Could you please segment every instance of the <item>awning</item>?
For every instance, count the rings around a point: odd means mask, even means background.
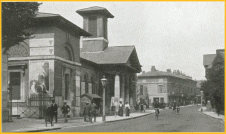
[[[90,94],[86,93],[82,95],[81,94],[81,98],[85,96],[91,100],[96,99],[101,99],[102,101],[102,97],[98,96],[100,95],[94,94]]]

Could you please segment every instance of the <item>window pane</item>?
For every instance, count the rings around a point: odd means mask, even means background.
[[[21,96],[20,89],[20,80],[21,82],[20,78],[21,80],[20,76],[20,72],[10,72],[10,82],[12,85],[12,99],[15,100],[20,100],[21,99],[20,96]]]

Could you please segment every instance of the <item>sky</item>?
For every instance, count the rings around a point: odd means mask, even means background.
[[[95,6],[105,7],[109,12],[115,16],[114,18],[108,18],[108,34],[109,46],[121,46],[134,45],[136,49],[139,60],[142,67],[142,71],[149,72],[154,65],[156,69],[160,71],[166,71],[166,69],[179,70],[187,75],[192,77],[193,80],[205,80],[205,70],[203,64],[203,54],[215,54],[217,49],[225,49],[225,14],[224,2],[43,2],[39,9],[40,12],[52,13],[59,14],[73,23],[82,28],[83,28],[83,18],[75,12],[76,10]]]

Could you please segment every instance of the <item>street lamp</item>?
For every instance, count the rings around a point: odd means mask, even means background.
[[[101,81],[103,88],[103,110],[102,121],[105,121],[106,120],[105,111],[105,89],[107,80],[104,75],[102,79],[101,80]]]
[[[202,101],[203,95],[203,91],[199,91],[201,92],[201,113],[203,109],[202,108]]]

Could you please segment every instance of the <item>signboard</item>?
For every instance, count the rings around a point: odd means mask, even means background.
[[[54,47],[42,47],[38,48],[30,48],[30,56],[39,55],[54,55]]]
[[[54,84],[54,61],[52,60],[38,60],[34,61],[29,61],[29,85],[30,89],[29,91],[29,95],[34,94],[38,94],[39,91],[43,91],[47,93],[51,96],[53,96]]]
[[[54,38],[41,38],[37,39],[38,38],[34,39],[30,39],[29,41],[30,53],[31,56],[38,55],[54,55]]]
[[[53,48],[54,44],[54,38],[42,38],[40,39],[31,39],[29,40],[29,44],[30,48],[35,47],[45,47],[52,46]]]

